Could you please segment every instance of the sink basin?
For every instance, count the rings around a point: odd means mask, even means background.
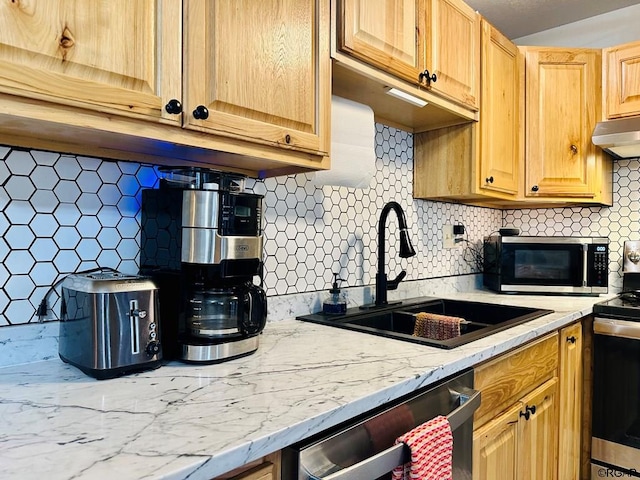
[[[406,300],[399,304],[373,308],[367,311],[357,308],[348,309],[344,315],[326,315],[322,313],[296,317],[300,320],[387,337],[410,342],[423,344],[446,349],[450,349],[484,337],[553,312],[550,310],[458,300],[431,298]],[[439,340],[414,336],[415,316],[419,311],[461,317],[466,321],[461,324],[461,336],[448,340]]]

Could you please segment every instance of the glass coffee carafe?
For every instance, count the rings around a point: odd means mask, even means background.
[[[185,334],[191,337],[205,341],[219,340],[224,341],[258,334],[264,327],[266,319],[266,296],[263,289],[249,282],[245,282],[237,285],[222,287],[206,287],[202,284],[196,284],[188,300],[185,318]]]

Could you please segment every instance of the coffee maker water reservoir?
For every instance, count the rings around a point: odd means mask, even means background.
[[[158,189],[145,189],[142,194],[142,238],[141,271],[152,276],[158,285],[163,324],[162,342],[166,358],[176,358],[187,362],[214,363],[253,353],[258,347],[258,334],[263,330],[266,319],[266,296],[264,290],[254,283],[254,277],[262,277],[262,196],[244,191],[244,176],[206,169],[181,167],[160,169],[163,176]]]

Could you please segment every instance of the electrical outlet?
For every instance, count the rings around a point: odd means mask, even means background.
[[[445,224],[443,227],[443,248],[456,248],[455,237],[453,231],[453,225],[449,224]]]

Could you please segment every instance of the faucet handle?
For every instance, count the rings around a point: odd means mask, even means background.
[[[387,290],[393,290],[397,289],[400,282],[404,279],[406,275],[406,271],[402,270],[398,276],[394,279],[387,282]]]

